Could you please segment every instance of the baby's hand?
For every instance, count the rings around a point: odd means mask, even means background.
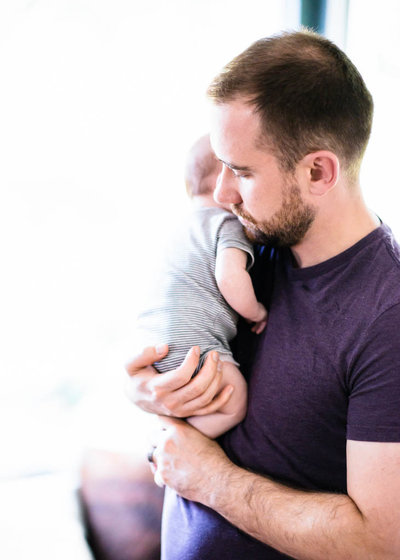
[[[267,315],[268,315],[267,311],[262,303],[258,302],[258,307],[257,314],[254,318],[252,322],[254,322],[254,324],[250,330],[256,334],[260,334],[265,328],[267,323]]]

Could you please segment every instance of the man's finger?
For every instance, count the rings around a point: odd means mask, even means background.
[[[165,388],[171,390],[175,390],[180,388],[187,384],[191,379],[198,365],[200,354],[200,350],[198,346],[195,346],[190,349],[181,365],[176,369],[161,375],[157,382],[158,388]]]
[[[161,345],[147,347],[144,349],[126,364],[125,368],[129,375],[133,375],[142,369],[149,366],[165,357],[168,353],[168,344],[159,344]]]
[[[159,486],[160,488],[164,488],[165,485],[163,481],[160,473],[158,472],[160,471],[156,471],[154,477],[154,481],[158,487]]]
[[[192,400],[203,395],[214,381],[216,377],[220,380],[221,376],[221,368],[217,369],[219,361],[219,357],[217,352],[211,352],[207,357],[204,365],[196,376],[190,382],[187,387],[183,387],[177,396],[182,404]],[[219,392],[219,384],[215,388],[215,393]]]
[[[208,366],[211,370],[207,371],[207,363],[199,374],[199,376],[207,374],[202,383],[193,388],[194,380],[189,388],[192,390],[189,392],[184,388],[178,393],[178,397],[182,403],[182,412],[184,416],[192,415],[192,411],[195,409],[200,409],[210,404],[216,396],[221,390],[221,386],[223,371],[222,361],[221,363],[220,361],[216,369],[212,364]],[[180,392],[184,394],[184,396],[179,395]],[[197,382],[200,381],[196,379]]]
[[[185,415],[190,416],[201,416],[213,413],[218,410],[228,402],[234,390],[233,386],[227,385],[211,402],[204,406],[198,407],[200,406],[199,399],[195,399],[187,403],[188,411]]]

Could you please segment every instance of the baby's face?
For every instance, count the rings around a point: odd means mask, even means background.
[[[231,204],[222,204],[214,200],[213,193],[206,194],[208,195],[194,196],[192,199],[193,203],[197,206],[213,207],[217,207],[222,208],[230,212],[231,212]]]

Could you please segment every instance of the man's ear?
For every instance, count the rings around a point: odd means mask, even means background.
[[[303,167],[307,175],[308,184],[310,193],[317,196],[322,196],[329,192],[338,183],[340,168],[340,164],[336,155],[332,152],[323,150],[325,151],[313,152],[304,157],[302,161]]]

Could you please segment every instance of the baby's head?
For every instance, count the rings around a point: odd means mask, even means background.
[[[185,181],[187,192],[191,198],[201,197],[205,199],[209,198],[211,204],[213,201],[213,194],[216,184],[217,178],[222,168],[222,164],[217,160],[210,143],[209,135],[205,135],[195,142],[188,154],[185,167]]]

